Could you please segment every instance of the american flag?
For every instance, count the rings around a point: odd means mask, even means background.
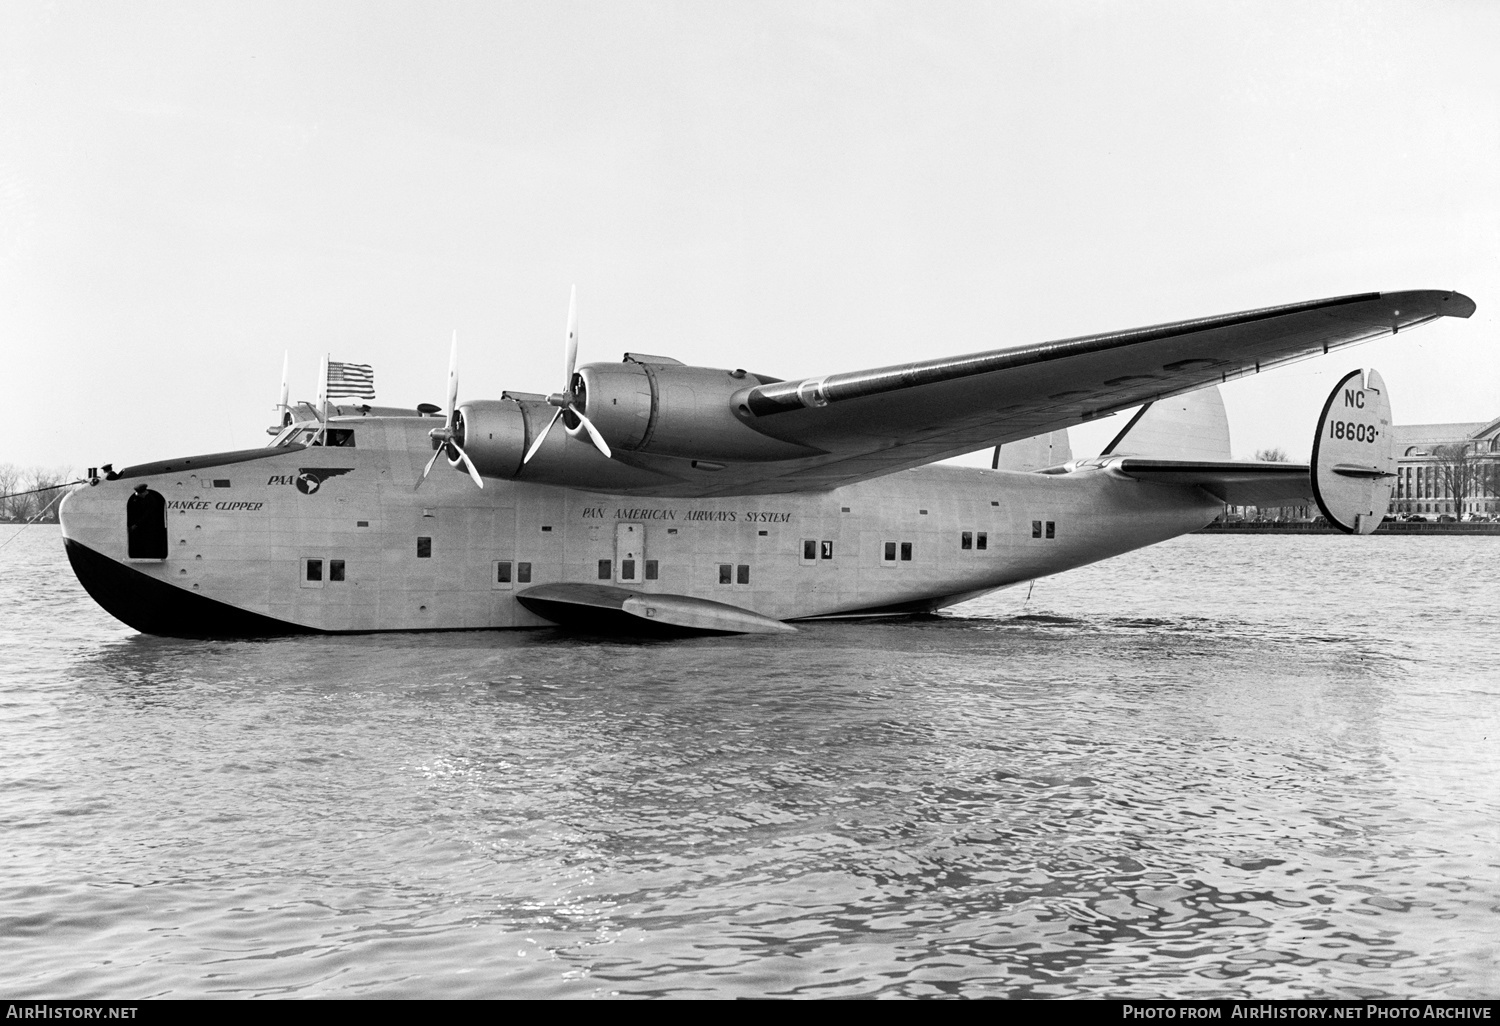
[[[375,396],[372,366],[334,361],[329,360],[328,364],[327,397],[355,397],[374,400]]]

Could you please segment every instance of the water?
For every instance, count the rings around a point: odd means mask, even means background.
[[[1188,537],[961,607],[956,615],[902,623],[806,625],[798,636],[635,643],[572,639],[555,631],[191,642],[137,636],[94,606],[70,575],[55,528],[33,527],[0,554],[0,992],[24,997],[355,996],[419,997],[726,996],[1493,997],[1500,989],[1500,665],[1495,644],[1500,537]]]

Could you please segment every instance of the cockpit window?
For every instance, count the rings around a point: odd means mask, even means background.
[[[285,446],[295,444],[309,446],[326,445],[330,447],[355,447],[355,432],[351,429],[329,428],[326,433],[326,444],[323,430],[315,425],[295,425],[286,429],[272,442],[272,446]]]

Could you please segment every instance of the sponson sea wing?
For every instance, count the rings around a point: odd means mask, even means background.
[[[1013,348],[799,380],[750,385],[734,397],[735,414],[756,432],[823,452],[803,459],[727,466],[719,473],[663,485],[661,494],[725,495],[824,490],[1083,422],[1146,402],[1175,395],[1411,328],[1444,316],[1470,317],[1476,305],[1457,292],[1430,290],[1352,295]]]

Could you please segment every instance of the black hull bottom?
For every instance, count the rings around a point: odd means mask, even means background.
[[[320,633],[312,629],[247,611],[184,590],[155,579],[131,567],[104,556],[71,539],[64,539],[65,549],[75,573],[89,595],[116,619],[143,633],[178,638],[241,638]]]

